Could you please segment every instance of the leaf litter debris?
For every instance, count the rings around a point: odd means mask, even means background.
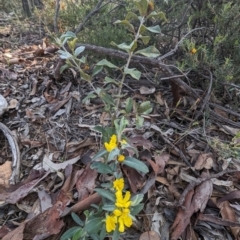
[[[94,190],[104,176],[99,177],[95,170],[90,168],[91,156],[100,149],[99,136],[92,128],[100,123],[106,126],[110,124],[108,115],[104,110],[101,102],[95,101],[85,103],[81,101],[91,90],[77,75],[70,71],[65,71],[57,82],[53,77],[57,59],[57,48],[44,39],[41,45],[20,46],[16,49],[0,49],[0,88],[3,101],[1,112],[1,121],[8,133],[1,136],[0,197],[0,206],[1,220],[0,239],[45,239],[56,236],[61,236],[69,221],[69,214],[73,212],[80,214],[92,204],[100,204],[101,198]],[[145,176],[124,165],[122,170],[133,193],[142,192],[145,196],[145,207],[136,219],[135,234],[140,239],[189,239],[240,239],[240,228],[239,217],[240,213],[239,174],[239,143],[237,135],[240,129],[217,121],[215,117],[208,127],[200,119],[195,127],[193,123],[195,116],[186,109],[196,109],[195,101],[187,99],[174,110],[170,108],[172,100],[171,91],[160,85],[149,87],[147,79],[136,82],[125,90],[137,101],[150,100],[154,111],[145,118],[142,129],[126,132],[130,144],[140,150],[140,159],[149,165],[151,172]],[[19,182],[10,181],[16,164],[20,164]],[[224,109],[215,105],[215,112],[223,115]],[[124,237],[126,240],[131,234],[132,228]],[[17,145],[16,153],[14,147],[13,140]],[[125,150],[134,155],[130,148]],[[100,78],[96,84],[103,84]]]

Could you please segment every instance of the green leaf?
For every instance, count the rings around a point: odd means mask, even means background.
[[[107,153],[107,150],[105,149],[103,149],[99,151],[92,159],[92,161],[94,161]]]
[[[144,173],[147,173],[149,171],[147,166],[142,162],[137,159],[136,159],[132,157],[126,157],[124,161],[123,160],[123,164],[127,165],[128,166]]]
[[[113,98],[108,94],[104,91],[102,90],[99,95],[102,100],[107,104],[109,104],[113,106],[115,106],[115,103]]]
[[[135,196],[131,198],[131,203],[132,201],[131,206],[135,206],[139,204],[139,202],[140,204],[143,199],[144,195],[145,194],[139,194],[135,195]]]
[[[125,106],[126,113],[128,113],[132,112],[133,104],[133,99],[131,98],[127,98],[126,101],[126,108]]]
[[[92,76],[96,76],[95,75],[102,71],[103,67],[104,66],[96,66],[98,65],[94,66]]]
[[[146,0],[141,0],[139,1],[135,1],[135,4],[137,9],[142,17],[146,15],[148,6],[148,1]]]
[[[129,52],[133,52],[137,47],[137,42],[134,40],[131,44],[127,45],[129,44],[124,43],[117,45],[116,43],[112,42],[110,44],[129,53]]]
[[[65,70],[69,68],[69,65],[68,64],[64,64],[66,65],[61,66],[60,70],[60,74]]]
[[[95,162],[91,164],[91,169],[97,169],[97,172],[100,173],[104,174],[113,173],[113,171],[107,164],[99,162]]]
[[[75,232],[72,238],[72,240],[77,240],[81,239],[83,233],[83,229],[80,228],[79,230]]]
[[[84,103],[89,99],[93,99],[97,97],[96,94],[92,93],[90,93],[81,101]]]
[[[114,79],[107,76],[106,76],[104,80],[104,83],[112,83],[118,86],[119,86],[119,82],[115,81]]]
[[[118,154],[119,156],[120,150],[117,148],[116,148],[109,153],[107,161],[109,162],[110,161],[114,160],[114,159]]]
[[[125,18],[127,20],[138,20],[139,22],[139,19],[137,15],[133,12],[129,11],[131,12],[128,12]]]
[[[75,56],[77,56],[85,50],[85,46],[81,46],[77,48],[76,48],[74,52]]]
[[[147,57],[154,58],[159,56],[160,54],[160,53],[157,48],[154,47],[156,46],[151,46],[147,47],[147,48],[136,51],[135,54],[139,54],[143,55]]]
[[[133,32],[134,32],[134,27],[129,21],[125,19],[126,20],[118,20],[113,23],[116,24],[122,24],[126,26]]]
[[[108,190],[97,188],[95,189],[94,189],[98,194],[107,199],[108,199],[114,203],[115,203],[116,199],[114,194]]]
[[[103,226],[100,233],[100,240],[104,240],[107,234],[106,233],[106,228],[107,227]]]
[[[164,12],[160,11],[162,12],[158,12],[154,11],[150,13],[146,18],[146,20],[150,18],[155,17],[159,18],[160,20],[164,20],[164,22],[167,22],[168,21]]]
[[[71,215],[74,221],[80,226],[84,226],[84,223],[76,213],[71,213]]]
[[[92,77],[84,72],[82,69],[78,70],[80,71],[80,74],[82,78],[86,81],[90,82],[92,79]]]
[[[99,234],[91,234],[90,237],[91,240],[100,240],[99,236],[97,235]]]
[[[150,27],[146,27],[147,30],[153,33],[161,33],[161,30],[159,25],[155,25],[157,26]]]
[[[120,231],[119,233],[118,228],[116,228],[113,234],[112,239],[113,240],[119,240],[120,238]]]
[[[110,68],[114,68],[118,69],[118,67],[107,60],[105,59],[104,59],[100,61],[95,65],[100,66],[106,66]]]
[[[139,107],[138,109],[138,113],[141,114],[148,114],[152,112],[152,108],[151,103],[150,101],[144,101],[146,102],[142,102]]]
[[[105,204],[102,208],[104,210],[109,212],[113,212],[116,208],[115,204],[113,205],[107,204],[109,205]]]
[[[131,207],[131,215],[135,216],[143,209],[144,205],[142,202],[141,204],[139,204],[133,207]]]
[[[136,116],[136,126],[139,130],[143,125],[144,121],[144,118],[139,116]]]
[[[142,36],[142,34],[139,38],[141,39],[144,45],[148,44],[150,39],[150,36]]]
[[[106,133],[106,129],[101,126],[96,126],[92,129],[99,132],[103,134],[104,136]]]
[[[62,50],[58,50],[57,52],[61,55],[59,57],[62,59],[68,59],[73,57],[72,54],[71,54],[68,52]]]
[[[136,68],[130,68],[132,69],[128,68],[124,68],[124,73],[127,74],[131,75],[131,77],[133,77],[135,79],[139,80],[141,76],[141,72],[135,69]]]
[[[103,224],[104,224],[103,219],[102,217],[97,217],[99,218],[94,217],[93,219],[88,219],[90,220],[86,223],[85,227],[85,231],[89,234],[93,234],[96,233],[102,228]]]
[[[70,31],[67,31],[65,34],[61,35],[60,39],[61,37],[61,39],[64,38],[76,38],[76,34]]]
[[[68,240],[70,238],[71,239],[75,232],[79,230],[80,229],[79,226],[75,226],[77,227],[73,227],[68,230],[61,236],[60,240]]]

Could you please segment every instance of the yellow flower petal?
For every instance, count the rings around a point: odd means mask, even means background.
[[[118,157],[118,161],[121,162],[123,162],[125,160],[125,156],[123,155],[119,155]]]
[[[192,48],[191,51],[192,54],[195,54],[197,52],[196,48]]]
[[[119,223],[119,232],[124,232],[125,228],[124,227],[124,219],[120,217],[118,221]]]
[[[131,205],[131,201],[129,201],[131,196],[130,192],[128,190],[126,193],[124,199],[121,191],[118,191],[115,193],[116,199],[115,205],[120,208],[127,208]]]
[[[115,230],[117,221],[117,218],[115,216],[111,216],[107,215],[106,218],[106,230],[107,232],[111,232]]]
[[[116,179],[113,183],[113,186],[118,192],[119,190],[122,191],[124,187],[124,179],[122,178],[118,178],[120,179]]]
[[[104,145],[107,151],[110,152],[117,147],[117,137],[114,133],[114,135],[112,135],[109,143],[105,142]]]
[[[115,209],[113,213],[114,215],[118,217],[121,216],[122,212],[118,209]]]

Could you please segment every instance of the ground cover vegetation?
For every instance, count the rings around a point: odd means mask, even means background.
[[[53,0],[12,1],[1,0],[0,5],[0,112],[1,119],[0,212],[0,238],[5,239],[142,239],[240,239],[239,204],[240,139],[239,82],[240,45],[239,40],[240,7],[238,1],[190,0],[173,1],[169,0],[117,0]]]

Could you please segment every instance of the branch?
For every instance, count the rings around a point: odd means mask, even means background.
[[[103,7],[109,3],[110,2],[108,2],[102,6],[102,4],[104,0],[99,0],[97,4],[93,10],[89,13],[79,25],[74,32],[76,33],[74,34],[78,34],[81,30],[82,31],[86,22],[95,14]]]

